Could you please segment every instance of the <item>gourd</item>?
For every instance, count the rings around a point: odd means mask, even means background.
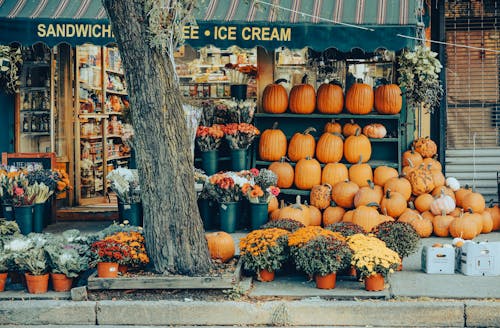
[[[318,141],[316,148],[316,158],[322,163],[333,163],[338,162],[342,159],[343,153],[343,141],[342,136],[336,133],[323,133]]]
[[[321,165],[315,158],[308,157],[298,161],[295,167],[295,171],[294,180],[295,186],[299,189],[306,190],[310,190],[313,186],[321,183]]]
[[[328,226],[328,225],[342,221],[344,216],[345,212],[344,208],[337,206],[335,202],[333,200],[325,210],[324,208],[323,215],[322,219],[323,221],[323,226]]]
[[[455,202],[451,197],[442,192],[440,196],[433,201],[430,206],[430,209],[433,214],[436,215],[443,213],[447,214],[452,212],[455,208],[456,207]]]
[[[335,121],[335,119],[330,120],[332,121],[326,123],[324,127],[324,133],[336,133],[341,134],[342,132],[342,128],[341,124]]]
[[[319,185],[316,185],[312,187],[310,194],[310,204],[322,210],[326,208],[330,205],[332,186],[328,184],[323,184]]]
[[[316,103],[316,94],[315,90],[313,86],[307,83],[307,74],[302,78],[302,83],[297,85],[293,86],[290,92],[289,99],[289,108],[292,113],[299,114],[310,114],[314,111]]]
[[[313,127],[309,127],[302,133],[298,132],[294,134],[290,140],[288,147],[288,157],[292,162],[296,162],[300,160],[309,156],[312,157],[314,156],[316,142],[314,138],[310,133],[317,130]]]
[[[376,88],[374,95],[374,103],[376,111],[382,114],[387,114],[392,115],[397,114],[401,111],[402,107],[402,94],[401,90],[399,86],[395,84],[383,84]]]
[[[207,242],[209,251],[211,258],[225,262],[229,260],[234,257],[235,251],[235,244],[233,239],[231,235],[227,233],[222,231],[208,233],[205,235]]]
[[[324,166],[322,171],[321,184],[329,183],[332,187],[338,183],[343,181],[348,180],[348,169],[345,164],[341,163],[329,163]]]
[[[355,135],[350,136],[345,140],[344,147],[344,156],[346,160],[350,163],[354,164],[361,160],[364,163],[370,161],[372,151],[371,144],[368,138],[364,135],[360,134],[360,129],[358,129]]]
[[[365,114],[369,114],[372,110],[374,103],[374,93],[372,87],[369,85],[364,83],[360,80],[352,85],[347,92],[345,102],[345,106],[348,112],[352,114],[357,114],[361,115]]]
[[[338,183],[333,186],[332,191],[332,199],[337,205],[342,207],[346,209],[354,207],[354,198],[359,189],[359,186],[353,182],[347,180]]]
[[[297,195],[295,203],[282,208],[279,213],[278,219],[291,219],[300,222],[306,226],[310,225],[310,215],[309,208],[305,205],[301,203],[300,195]]]
[[[454,191],[457,191],[459,188],[460,190],[460,184],[459,182],[456,178],[452,177],[447,177],[445,181],[446,186],[450,188]]]
[[[329,114],[337,114],[341,113],[344,105],[344,97],[342,88],[338,82],[334,81],[328,84],[326,83],[320,85],[317,91],[316,107],[320,113]]]
[[[272,171],[276,174],[278,178],[277,185],[280,188],[289,188],[293,185],[294,179],[294,170],[290,163],[287,162],[285,156],[282,156],[280,161],[271,163],[268,168],[268,169]]]
[[[435,187],[429,170],[422,166],[421,168],[414,170],[408,174],[407,178],[410,183],[412,187],[412,194],[416,196],[426,193],[431,192]]]
[[[275,83],[267,85],[263,91],[262,100],[262,105],[264,112],[276,114],[284,113],[288,107],[288,95],[286,89],[279,83],[287,81],[283,79],[278,79]]]
[[[353,119],[351,119],[350,122],[346,123],[342,128],[342,133],[345,138],[346,138],[352,135],[355,135],[357,130],[361,130],[361,128],[359,124],[355,123]]]
[[[380,139],[385,137],[387,133],[385,126],[379,123],[372,123],[363,127],[363,131],[362,129],[363,134],[370,138]]]
[[[271,129],[267,129],[262,132],[259,142],[259,156],[261,160],[268,161],[277,161],[286,155],[287,147],[287,140],[285,135],[282,131],[278,129],[278,124],[279,123],[275,122]]]
[[[421,154],[423,158],[432,158],[437,152],[437,146],[433,140],[432,140],[428,137],[423,137],[417,139],[413,141],[412,145],[417,152]]]

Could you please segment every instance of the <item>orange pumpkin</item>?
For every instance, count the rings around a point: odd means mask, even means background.
[[[411,149],[404,152],[403,155],[402,165],[404,166],[408,166],[419,167],[421,163],[422,165],[423,160],[422,155],[419,154],[421,153],[416,152],[414,148],[412,146]]]
[[[412,191],[413,195],[417,196],[422,194],[431,192],[435,188],[430,171],[424,167],[421,168],[414,170],[408,174],[407,178],[410,183],[412,187]]]
[[[329,183],[332,187],[339,182],[343,181],[348,180],[348,170],[345,164],[339,163],[330,163],[325,165],[322,171],[321,184]]]
[[[405,199],[407,201],[409,200],[411,196],[412,188],[410,182],[405,178],[401,176],[402,177],[394,177],[387,180],[384,185],[384,192],[387,192],[387,190],[392,190],[393,192],[397,192],[401,194]]]
[[[302,134],[298,132],[294,134],[290,140],[288,147],[288,158],[293,162],[297,162],[301,159],[308,157],[313,157],[314,155],[316,143],[315,138],[309,133],[316,131],[316,129],[312,127],[308,127]]]
[[[355,183],[360,187],[368,186],[369,185],[369,181],[373,181],[373,172],[371,167],[369,164],[363,163],[360,161],[356,164],[354,164],[348,169],[349,173],[349,180]]]
[[[286,89],[279,83],[286,80],[279,79],[274,84],[270,84],[266,86],[263,92],[262,99],[262,107],[265,113],[269,113],[278,114],[283,113],[287,110],[288,106],[288,95]]]
[[[450,196],[456,204],[456,198],[455,194],[452,189],[445,186],[439,186],[441,187],[436,187],[432,190],[431,195],[434,197],[438,197],[443,193],[446,195]]]
[[[433,225],[433,231],[436,236],[443,237],[448,237],[450,233],[449,232],[449,227],[452,221],[455,220],[455,217],[443,213],[435,216],[432,221]]]
[[[465,211],[471,210],[475,213],[481,213],[484,211],[485,207],[485,199],[480,193],[472,192],[470,193],[469,193],[463,198],[462,203],[462,207]]]
[[[209,251],[211,258],[225,262],[229,260],[234,257],[235,251],[235,244],[233,239],[231,235],[227,233],[222,231],[208,233],[205,235],[207,242]]]
[[[385,192],[385,196],[382,199],[380,205],[381,211],[394,218],[398,217],[404,212],[407,207],[407,202],[403,195],[397,192],[393,192],[389,189]]]
[[[324,184],[320,185],[316,185],[312,187],[310,194],[310,204],[322,210],[326,208],[330,205],[332,186],[328,184]]]
[[[354,198],[359,189],[359,186],[353,182],[347,180],[338,183],[333,186],[332,191],[332,199],[337,205],[342,207],[346,209],[354,207]]]
[[[350,163],[356,163],[360,161],[363,163],[370,161],[372,151],[371,144],[368,138],[364,135],[360,134],[360,130],[358,129],[356,134],[348,137],[345,141],[344,146],[344,156],[346,160]]]
[[[306,226],[310,225],[310,214],[308,206],[301,203],[300,195],[297,195],[295,203],[282,208],[279,213],[278,219],[291,219],[300,222]]]
[[[371,86],[358,81],[351,86],[347,92],[345,100],[345,106],[348,112],[352,114],[360,114],[358,115],[368,114],[372,111],[374,103],[374,94],[373,90]]]
[[[385,137],[387,133],[385,126],[379,123],[374,123],[364,126],[362,131],[364,135],[365,135],[369,138],[371,138],[380,139]]]
[[[268,169],[272,171],[276,174],[278,178],[277,185],[280,188],[289,188],[293,185],[294,179],[294,169],[290,163],[286,162],[286,158],[284,155],[279,162],[274,162],[269,165]]]
[[[370,181],[368,186],[361,187],[357,192],[354,198],[354,205],[356,208],[362,205],[366,205],[375,203],[379,205],[382,199],[384,193],[382,187],[374,184]]]
[[[320,210],[316,207],[312,205],[309,205],[308,208],[310,216],[310,224],[308,225],[315,226],[321,226],[322,220],[322,214]]]
[[[376,185],[383,186],[384,186],[387,181],[392,178],[397,178],[398,176],[398,172],[396,169],[386,166],[381,165],[383,166],[380,166],[376,167],[373,173],[374,176],[373,181]]]
[[[268,205],[268,214],[278,209],[279,207],[279,205],[277,197],[273,195],[271,195]]]
[[[455,192],[456,206],[459,207],[463,207],[463,200],[467,194],[472,193],[472,191],[467,184],[464,187],[460,188],[456,191]]]
[[[429,211],[431,205],[434,200],[434,197],[430,194],[426,194],[428,193],[420,195],[416,198],[414,203],[417,210],[422,213],[422,212]]]
[[[421,238],[425,238],[430,237],[433,231],[433,225],[432,221],[419,215],[415,218],[413,218],[407,221],[402,221],[408,223],[414,228],[417,233]]]
[[[316,103],[316,93],[314,87],[311,85],[306,83],[307,79],[307,75],[304,75],[304,77],[302,80],[302,84],[300,84],[293,86],[290,92],[289,99],[289,108],[292,113],[299,114],[310,114],[314,111]]]
[[[343,140],[340,134],[332,133],[323,133],[318,142],[316,148],[316,158],[322,163],[334,163],[338,162],[342,159],[343,153]]]
[[[281,202],[280,200],[280,204],[279,208],[272,211],[268,216],[269,216],[269,220],[275,220],[279,219],[279,214],[282,208],[283,209],[285,206],[285,202],[282,198]]]
[[[380,223],[380,216],[376,208],[369,206],[365,206],[363,205],[353,210],[352,223],[356,224],[362,227],[365,232],[369,232],[376,226]]]
[[[432,171],[437,171],[441,172],[442,170],[442,166],[440,162],[434,158],[430,158],[424,158],[422,162],[422,164]]]
[[[286,155],[287,149],[287,140],[285,135],[282,131],[278,129],[278,124],[276,121],[273,125],[273,127],[262,132],[259,142],[259,156],[261,160],[268,161],[277,161]]]
[[[320,85],[317,91],[316,107],[320,113],[327,114],[337,114],[341,113],[344,105],[344,99],[342,87],[334,82],[327,84],[325,83]]]
[[[482,233],[486,234],[491,232],[493,228],[493,221],[491,213],[489,211],[485,211],[481,214],[482,222],[482,228],[481,233]]]
[[[493,205],[492,201],[487,208],[484,210],[490,213],[492,220],[492,231],[496,231],[500,229],[500,207],[497,205],[493,206]]]
[[[423,158],[430,158],[434,156],[437,152],[437,146],[434,141],[433,141],[428,137],[423,137],[415,140],[414,140],[412,145],[417,152],[421,154]]]
[[[321,183],[321,165],[315,158],[308,157],[298,161],[295,167],[294,181],[295,185],[298,189],[306,190],[310,190],[313,186]]]
[[[460,238],[468,240],[471,240],[477,236],[478,232],[477,222],[471,217],[469,213],[462,213],[459,217],[455,218],[451,223],[449,227],[449,231],[451,236],[455,238]]]
[[[346,123],[342,128],[342,132],[343,136],[347,138],[348,137],[352,135],[355,135],[358,130],[358,128],[361,132],[361,128],[359,124],[355,123],[353,119],[351,119],[350,122]]]
[[[344,216],[345,212],[344,208],[338,206],[332,201],[329,207],[325,208],[323,212],[323,226],[325,227],[331,224],[336,223],[342,221]]]
[[[374,101],[375,109],[381,114],[388,114],[390,115],[397,114],[401,111],[402,105],[402,94],[401,90],[399,86],[395,84],[385,84],[377,87],[374,94]]]
[[[330,120],[332,121],[326,123],[324,127],[324,133],[336,133],[341,134],[342,132],[342,128],[341,124],[335,121],[335,119]]]

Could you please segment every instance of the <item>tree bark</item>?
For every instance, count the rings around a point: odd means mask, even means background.
[[[169,49],[165,52],[150,46],[147,14],[144,8],[144,0],[102,0],[107,11],[122,59],[130,97],[132,121],[135,132],[134,139],[134,148],[136,152],[144,213],[144,230],[147,249],[155,271],[189,275],[205,273],[211,268],[211,263],[202,223],[198,210],[194,185],[193,162],[187,130],[187,125],[182,105],[182,99],[178,83],[174,78],[175,68],[169,53],[175,49]]]

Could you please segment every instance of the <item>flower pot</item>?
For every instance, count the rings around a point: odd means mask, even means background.
[[[213,229],[215,224],[214,209],[213,205],[211,201],[207,199],[198,199],[198,206],[200,214],[203,224],[205,230],[208,230]]]
[[[0,273],[0,292],[4,291],[5,289],[6,282],[7,280],[7,276],[8,276],[7,272],[4,272]]]
[[[22,234],[25,235],[29,234],[29,233],[33,232],[33,205],[26,205],[28,206],[24,206],[14,207],[14,214],[15,220],[19,227]]]
[[[237,217],[239,210],[239,202],[227,202],[219,204],[219,210],[220,226],[222,231],[230,233],[235,232],[236,229]]]
[[[201,151],[201,154],[202,168],[208,176],[215,174],[218,170],[218,151],[216,150],[211,150],[209,151]]]
[[[133,203],[129,204],[127,203],[121,203],[121,207],[119,203],[119,214],[120,222],[123,223],[123,221],[128,220],[129,224],[129,225],[136,226],[142,226],[143,222],[142,221],[142,203]]]
[[[275,273],[274,271],[270,271],[263,269],[258,272],[257,279],[262,282],[268,282],[273,281],[275,277]]]
[[[119,264],[118,267],[118,272],[123,275],[123,274],[127,273],[129,268],[127,267],[129,266],[125,265]]]
[[[37,294],[46,293],[48,289],[49,274],[37,275],[33,275],[29,273],[25,273],[26,282],[27,288],[29,293],[33,294]]]
[[[245,149],[233,149],[230,151],[231,165],[231,170],[235,171],[239,171],[249,169],[247,165],[247,150]]]
[[[234,85],[230,85],[230,91],[231,97],[236,99],[237,100],[246,100],[247,94],[247,85],[245,84],[232,84]]]
[[[252,230],[256,230],[261,228],[260,227],[268,221],[268,204],[266,203],[250,203],[250,207],[251,223]]]
[[[403,269],[403,258],[400,258],[400,262],[396,270],[397,271],[402,271]]]
[[[50,274],[53,288],[55,292],[65,292],[71,290],[72,285],[73,281],[73,278],[68,277],[64,274],[60,273],[52,273]]]
[[[40,203],[38,204],[34,204],[33,209],[33,232],[40,233],[41,233],[44,227],[44,225],[45,203]]]
[[[385,286],[385,280],[383,275],[379,273],[376,274],[372,275],[371,275],[365,278],[364,283],[365,281],[365,290],[370,291],[379,291],[384,290]]]
[[[3,217],[7,220],[12,221],[14,220],[14,213],[13,206],[9,204],[2,204]]]
[[[324,275],[320,275],[316,274],[315,276],[316,286],[319,289],[331,289],[335,288],[336,278],[336,273],[329,273],[331,274]]]
[[[99,262],[97,265],[97,269],[98,277],[103,278],[116,278],[118,275],[118,263],[108,262]]]

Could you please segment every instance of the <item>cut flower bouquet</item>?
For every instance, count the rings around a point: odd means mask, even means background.
[[[222,127],[225,137],[228,142],[230,149],[248,149],[252,143],[256,136],[260,134],[260,132],[254,125],[246,123],[229,123]]]
[[[250,170],[254,176],[250,181],[242,186],[242,192],[248,199],[250,203],[269,203],[272,196],[278,196],[281,190],[276,186],[278,178],[276,174],[272,171],[267,169],[263,169],[259,170],[255,168]]]
[[[237,172],[229,171],[227,172],[215,174],[209,177],[208,181],[205,185],[200,197],[207,199],[211,199],[220,203],[241,201],[242,195],[242,186],[249,182],[248,177],[249,176],[248,171],[243,171]]]
[[[141,200],[139,178],[137,170],[119,167],[111,171],[107,176],[107,180],[109,180],[112,191],[115,192],[119,200],[125,204],[130,204],[139,203]]]
[[[203,125],[198,126],[196,133],[196,142],[200,151],[208,151],[215,150],[219,149],[223,136],[224,138],[223,126],[219,124],[215,124],[211,126],[201,126]]]

